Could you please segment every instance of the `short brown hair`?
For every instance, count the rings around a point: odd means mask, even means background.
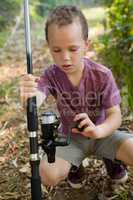
[[[76,6],[68,5],[62,5],[64,6],[59,6],[52,10],[50,13],[46,22],[45,29],[45,34],[47,42],[48,42],[48,28],[51,24],[55,24],[59,26],[67,25],[72,23],[76,18],[79,19],[80,25],[81,23],[82,32],[84,40],[87,40],[88,38],[88,25],[86,20],[83,14]]]

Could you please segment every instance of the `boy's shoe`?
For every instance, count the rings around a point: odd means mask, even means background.
[[[128,175],[126,167],[121,161],[117,161],[117,160],[113,162],[114,161],[104,158],[103,160],[105,164],[107,172],[110,177],[114,183],[118,184],[125,183],[127,181],[128,177]]]
[[[68,175],[67,181],[71,187],[75,189],[79,189],[83,187],[85,183],[85,170],[83,166],[82,165],[82,164],[78,167],[74,165],[73,164]]]

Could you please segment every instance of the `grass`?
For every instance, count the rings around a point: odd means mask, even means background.
[[[10,34],[10,32],[5,30],[6,31],[0,32],[0,48],[4,48],[3,47],[8,38]]]
[[[17,87],[18,83],[17,85],[17,81],[15,78],[13,81],[7,82],[0,85],[0,102],[1,106],[0,111],[0,117],[1,117],[10,110],[13,109],[15,108],[11,108],[10,105],[13,102],[17,102],[18,100],[17,101],[18,97]]]
[[[14,81],[12,82],[7,82],[0,85],[0,89],[1,99],[3,96],[3,98],[7,97],[7,98],[11,96],[13,96],[13,92],[15,95],[15,91],[14,91],[16,88],[15,84],[16,86],[16,82]]]
[[[124,190],[125,191],[119,191],[117,195],[118,195],[116,199],[117,200],[128,200],[129,199],[128,196],[128,191]]]

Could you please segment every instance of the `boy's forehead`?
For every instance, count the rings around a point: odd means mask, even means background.
[[[65,39],[63,40],[67,39],[70,40],[68,39],[72,40],[71,39],[73,40],[77,38],[77,39],[79,38],[83,38],[82,28],[79,22],[78,21],[74,21],[73,23],[65,25],[61,25],[61,26],[57,24],[52,24],[49,26],[48,33],[48,37],[51,41],[51,39],[54,40],[61,40]]]

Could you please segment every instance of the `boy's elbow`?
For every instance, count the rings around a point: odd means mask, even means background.
[[[116,111],[115,112],[115,119],[118,119],[116,120],[117,122],[118,129],[121,125],[122,123],[122,116],[120,108],[117,107]]]
[[[112,119],[114,124],[117,124],[114,126],[118,126],[115,128],[119,128],[121,126],[122,122],[122,116],[120,106],[117,105],[107,110],[107,116],[111,116]]]
[[[121,126],[122,122],[122,115],[120,110],[119,115],[118,120],[119,118],[118,122],[119,120],[119,128]]]

